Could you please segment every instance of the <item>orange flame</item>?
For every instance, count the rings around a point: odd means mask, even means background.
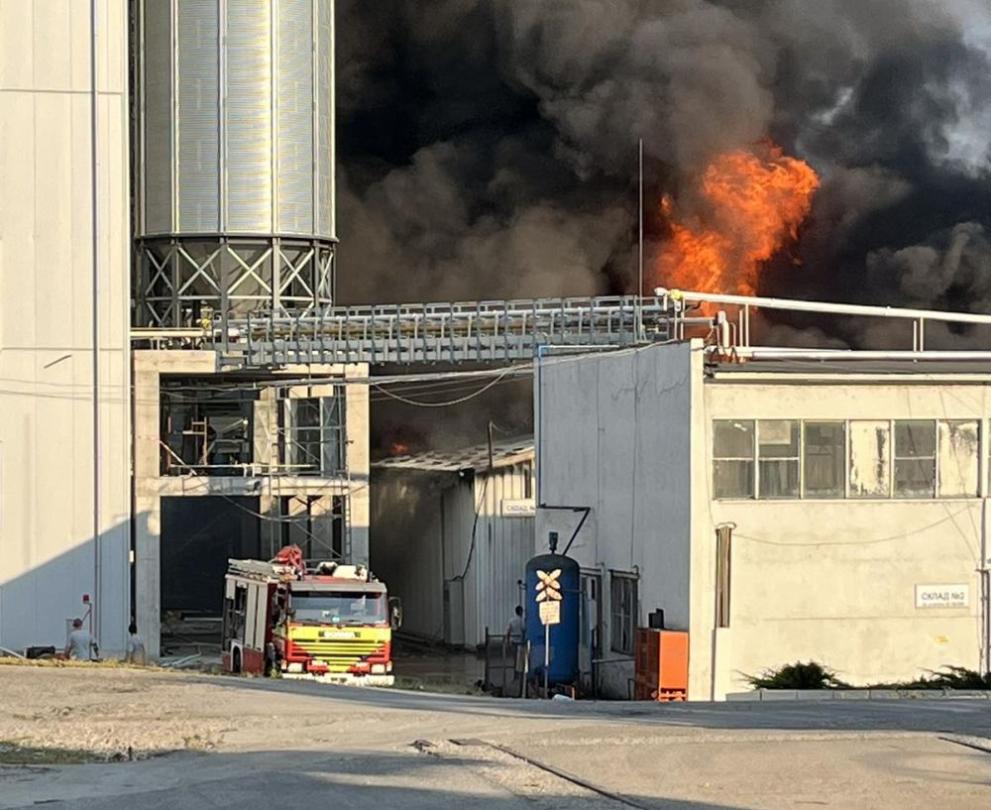
[[[804,161],[784,155],[780,148],[769,144],[760,156],[752,151],[737,150],[718,156],[704,171],[700,195],[707,205],[705,220],[682,221],[676,217],[672,200],[666,196],[661,202],[662,212],[670,224],[671,236],[663,249],[657,269],[658,277],[671,289],[756,295],[760,266],[797,237],[798,228],[810,212],[813,194],[820,185],[815,171]]]

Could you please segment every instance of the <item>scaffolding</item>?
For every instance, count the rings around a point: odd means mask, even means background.
[[[272,554],[284,545],[299,544],[312,560],[349,560],[351,555],[351,526],[349,504],[353,483],[346,450],[345,385],[339,380],[314,379],[308,382],[288,384],[275,380],[257,382],[178,379],[162,386],[161,419],[161,475],[167,477],[252,478],[260,482],[256,492],[264,503],[256,515],[268,529],[262,531],[263,553]]]

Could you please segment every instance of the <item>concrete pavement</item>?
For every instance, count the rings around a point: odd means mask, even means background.
[[[980,700],[813,702],[717,704],[543,703],[225,678],[188,677],[149,681],[156,701],[185,701],[222,733],[208,752],[174,754],[139,762],[35,769],[0,768],[0,807],[25,807],[41,802],[69,808],[164,808],[312,806],[343,808],[431,808],[451,806],[497,810],[525,808],[669,808],[673,810],[752,810],[790,807],[873,808],[880,810],[930,810],[935,806],[966,810],[991,807],[991,754],[978,749],[991,746],[991,702]],[[106,714],[113,704],[101,699],[95,703]]]

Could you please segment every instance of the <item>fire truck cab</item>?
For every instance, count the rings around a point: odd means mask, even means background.
[[[223,659],[225,671],[365,685],[392,686],[394,679],[391,652],[392,632],[401,623],[401,612],[397,600],[389,600],[386,587],[364,567],[325,562],[307,566],[298,547],[286,547],[273,561],[230,560],[225,583],[223,625]]]

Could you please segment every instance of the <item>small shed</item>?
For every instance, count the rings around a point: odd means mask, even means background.
[[[502,633],[520,602],[524,568],[534,549],[534,444],[531,436],[509,441],[501,441],[450,452],[430,452],[392,457],[372,464],[371,565],[376,574],[387,583],[390,593],[403,599],[405,633],[457,647],[475,648],[485,643],[485,632]]]

